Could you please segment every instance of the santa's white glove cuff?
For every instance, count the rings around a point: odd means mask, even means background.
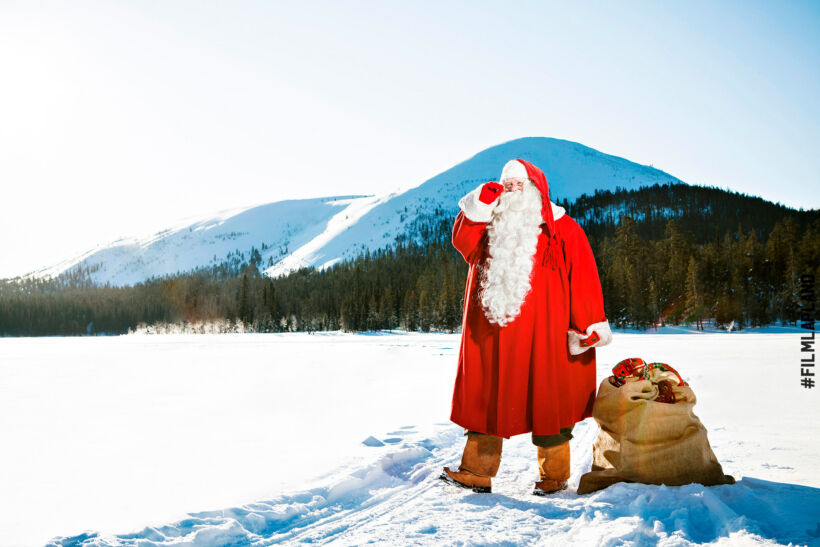
[[[482,183],[474,190],[462,197],[459,201],[458,205],[468,219],[474,222],[489,222],[492,217],[492,212],[498,203],[498,198],[488,205],[479,200],[479,196],[485,183]]]
[[[577,332],[573,330],[568,330],[568,343],[570,354],[574,355],[578,355],[593,347],[600,347],[609,344],[612,339],[612,335],[608,320],[592,324],[587,327],[585,334]],[[599,339],[591,343],[590,337],[595,333]]]

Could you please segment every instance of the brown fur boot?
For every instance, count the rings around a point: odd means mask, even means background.
[[[500,463],[502,444],[503,438],[491,435],[481,435],[469,434],[466,443],[458,471],[454,471],[445,466],[444,471],[439,478],[461,487],[468,488],[480,493],[491,493],[491,478],[495,476],[498,470]]]
[[[537,447],[537,453],[540,481],[536,482],[533,494],[540,495],[545,495],[560,491],[567,487],[567,481],[570,476],[570,443],[568,441],[560,445],[547,448]]]

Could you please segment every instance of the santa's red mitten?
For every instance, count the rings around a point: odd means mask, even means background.
[[[479,196],[479,201],[486,204],[491,204],[504,190],[504,186],[497,182],[489,182],[483,185],[481,192]]]
[[[609,344],[612,339],[612,334],[608,322],[605,318],[603,321],[597,322],[592,324],[587,327],[586,332],[582,332],[574,328],[570,328],[567,333],[568,337],[568,346],[571,355],[578,355],[586,351],[591,348],[600,347]]]

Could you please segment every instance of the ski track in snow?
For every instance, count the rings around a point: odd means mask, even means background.
[[[572,442],[572,472],[568,490],[543,498],[530,494],[537,472],[534,447],[526,434],[504,441],[501,465],[491,494],[477,494],[437,480],[443,465],[458,466],[464,439],[461,429],[451,424],[438,424],[425,436],[409,425],[377,437],[384,445],[373,447],[373,459],[353,467],[336,469],[317,479],[312,487],[263,501],[220,510],[193,513],[177,522],[120,535],[99,535],[93,532],[51,539],[48,546],[155,545],[179,546],[305,544],[356,545],[368,543],[470,545],[474,544],[611,545],[690,545],[694,544],[743,545],[820,544],[820,525],[816,508],[820,506],[820,489],[743,477],[737,484],[708,487],[695,484],[673,487],[621,483],[582,497],[575,493],[581,475],[591,467],[592,445],[599,428],[590,418],[576,426]]]

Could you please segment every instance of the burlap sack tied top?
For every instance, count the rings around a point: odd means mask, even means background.
[[[695,482],[708,486],[735,483],[734,478],[724,473],[708,442],[707,431],[693,411],[696,400],[695,393],[668,364],[652,368],[653,363],[642,368],[643,360],[633,358],[620,363],[613,369],[617,374],[604,379],[600,385],[592,413],[601,430],[593,446],[593,459],[592,470],[581,477],[577,494],[584,494],[605,488],[617,482],[635,482],[676,486]],[[629,367],[634,374],[625,376],[622,364],[629,360],[638,367]],[[666,391],[665,396],[658,401],[659,391]]]

